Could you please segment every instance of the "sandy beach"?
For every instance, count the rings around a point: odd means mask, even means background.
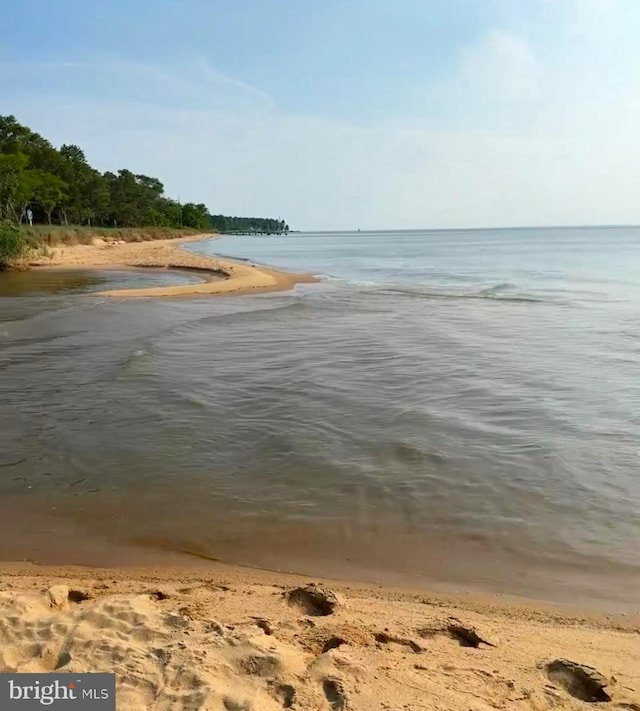
[[[203,282],[184,285],[170,285],[153,287],[104,291],[100,295],[118,297],[179,297],[266,292],[292,289],[296,283],[310,283],[317,280],[311,275],[284,272],[256,265],[197,254],[180,249],[178,245],[213,237],[207,234],[173,239],[125,243],[110,243],[98,238],[92,245],[77,245],[51,248],[49,256],[30,262],[31,266],[38,268],[147,268],[188,270],[202,276]]]
[[[378,709],[481,711],[491,709],[582,709],[587,702],[606,703],[614,709],[640,709],[640,615],[608,616],[488,597],[456,596],[348,584],[218,565],[189,569],[130,569],[42,568],[19,563],[3,565],[0,586],[0,671],[114,671],[117,675],[118,709],[195,709],[247,711],[273,711],[281,709],[372,711]]]

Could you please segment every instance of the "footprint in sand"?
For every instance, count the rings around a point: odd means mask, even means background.
[[[347,703],[347,697],[342,682],[338,680],[328,678],[323,680],[322,684],[323,692],[331,710],[334,711],[344,711],[348,708]]]
[[[275,696],[281,703],[283,708],[287,709],[292,708],[296,698],[296,692],[294,687],[289,684],[278,684],[273,690]]]
[[[593,668],[563,659],[557,659],[545,665],[546,674],[550,681],[563,687],[572,697],[588,702],[611,702],[611,696],[604,690],[609,682],[606,678]]]
[[[306,614],[312,616],[327,616],[334,613],[338,605],[338,598],[334,592],[322,586],[312,583],[302,587],[295,588],[282,594],[290,605],[300,608]]]
[[[395,644],[409,648],[413,652],[418,654],[422,653],[426,650],[414,641],[410,639],[390,634],[386,631],[382,632],[379,632],[374,635],[374,638],[377,643],[386,645]]]

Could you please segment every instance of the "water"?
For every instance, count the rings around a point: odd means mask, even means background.
[[[189,273],[177,271],[169,271],[153,268],[88,270],[79,268],[73,269],[55,269],[24,271],[13,271],[0,274],[0,297],[40,295],[46,293],[85,293],[98,292],[102,290],[136,288],[163,285],[176,285],[202,282],[200,278]]]
[[[261,566],[387,582],[453,586],[636,610],[640,565],[640,435],[640,228],[332,234],[223,238],[189,247],[322,275],[321,283],[269,295],[181,300],[112,300],[67,292],[0,299],[0,488],[4,533],[0,557],[87,563],[116,562],[132,551],[180,552]]]

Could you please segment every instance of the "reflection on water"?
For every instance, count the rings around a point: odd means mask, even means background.
[[[102,288],[107,279],[106,275],[98,271],[50,269],[50,270],[9,271],[0,273],[0,296],[19,296],[55,292],[59,293],[73,291],[88,291],[98,287]]]
[[[202,279],[192,274],[177,271],[141,269],[137,270],[98,269],[59,269],[33,269],[26,271],[12,271],[0,272],[0,296],[22,296],[49,293],[89,293],[104,290],[123,288],[138,288],[150,286],[187,284],[200,282]]]
[[[210,248],[298,269],[305,267],[334,278],[274,295],[186,300],[106,300],[64,291],[0,298],[0,557],[96,563],[111,561],[104,546],[144,546],[266,566],[399,582],[434,580],[519,594],[637,607],[640,523],[640,410],[640,235],[632,230],[502,232],[224,238]]]

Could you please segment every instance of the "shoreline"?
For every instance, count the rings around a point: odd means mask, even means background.
[[[640,615],[609,615],[479,595],[433,593],[424,589],[406,589],[347,583],[205,562],[188,568],[119,568],[43,567],[22,563],[0,563],[0,663],[1,671],[116,672],[119,710],[179,708],[273,711],[281,708],[356,711],[403,708],[412,711],[427,709],[581,709],[585,700],[605,700],[588,695],[604,691],[582,679],[579,664],[598,670],[613,709],[640,709],[639,647]],[[486,644],[471,645],[458,628],[474,629]],[[558,660],[568,660],[578,666],[558,666]]]
[[[234,260],[193,253],[180,249],[181,244],[215,238],[216,234],[202,234],[173,239],[117,244],[108,243],[101,239],[96,239],[92,245],[76,245],[51,248],[51,257],[31,261],[29,265],[39,270],[68,268],[73,269],[151,269],[185,271],[199,274],[204,281],[190,284],[108,290],[97,292],[95,296],[120,297],[182,297],[211,295],[261,293],[289,290],[299,283],[314,283],[318,281],[313,275],[304,273],[290,273]]]

